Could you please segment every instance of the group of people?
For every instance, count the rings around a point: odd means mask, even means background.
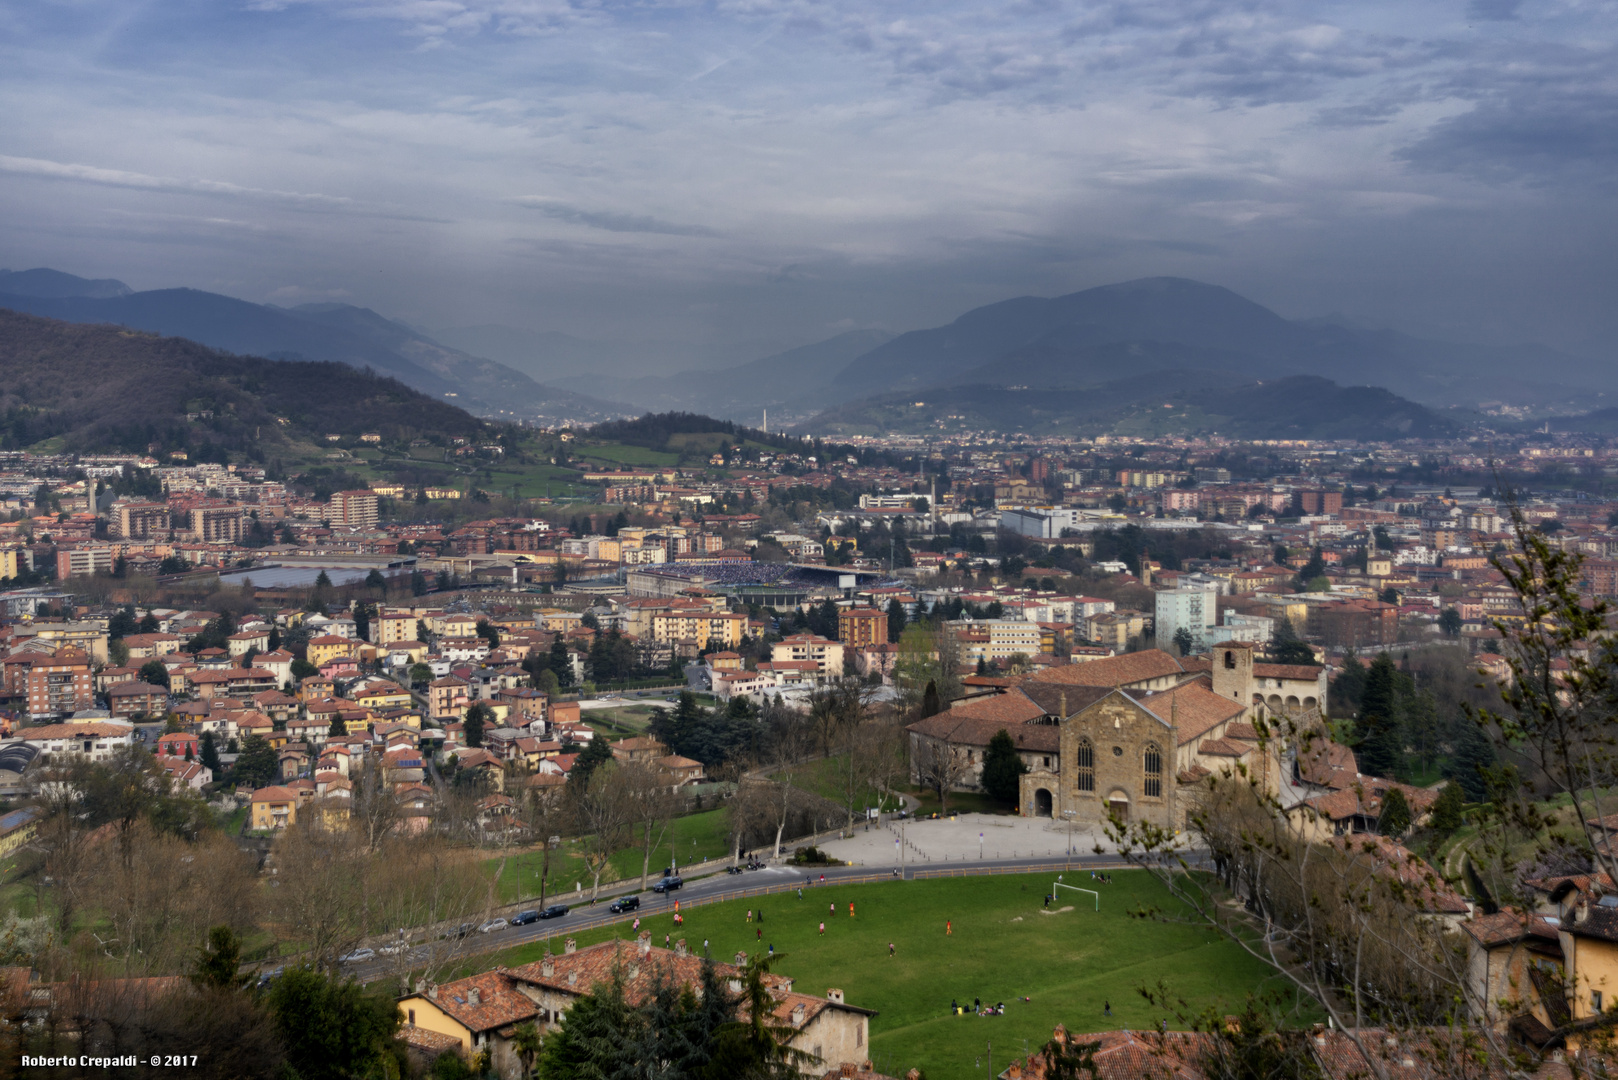
[[[995,1016],[1004,1015],[1006,1009],[1002,1001],[985,1007],[979,999],[975,998],[969,1012],[977,1016]],[[952,998],[951,1007],[951,1015],[968,1015],[969,1009]]]

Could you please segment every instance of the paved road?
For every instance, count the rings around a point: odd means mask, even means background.
[[[738,875],[720,874],[688,883],[674,894],[628,893],[642,898],[640,910],[616,915],[607,910],[611,898],[602,898],[593,909],[587,902],[573,907],[566,916],[482,934],[475,932],[467,939],[464,958],[551,938],[558,939],[604,925],[632,922],[636,917],[672,914],[677,899],[682,909],[775,892],[832,887],[840,883],[865,883],[898,880],[892,870],[860,866],[816,868],[771,867]],[[1070,867],[1075,870],[1123,869],[1128,865],[1115,855],[1087,855],[1061,856],[913,865],[905,867],[904,880],[917,881],[940,877],[1023,872],[1046,869],[1059,873]],[[381,958],[344,967],[347,972],[367,982],[395,974],[396,960]],[[409,954],[411,961],[429,959],[426,947],[417,947]]]

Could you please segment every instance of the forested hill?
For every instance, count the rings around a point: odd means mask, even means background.
[[[466,412],[418,392],[393,379],[332,362],[275,361],[223,353],[189,341],[104,325],[71,323],[0,309],[0,449],[20,449],[48,440],[66,450],[188,451],[194,461],[225,451],[250,451],[297,442],[324,443],[327,436],[377,432],[389,440],[439,436],[479,436],[488,426]]]

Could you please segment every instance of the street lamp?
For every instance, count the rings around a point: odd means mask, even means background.
[[[1063,818],[1067,820],[1069,828],[1068,833],[1067,858],[1066,868],[1071,870],[1071,857],[1073,853],[1072,844],[1072,832],[1073,822],[1076,814],[1076,810],[1064,810],[1062,813]]]

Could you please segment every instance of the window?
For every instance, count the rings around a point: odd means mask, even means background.
[[[856,1047],[863,1046],[864,1042],[865,1026],[862,1022],[856,1027]]]
[[[1228,670],[1234,670],[1236,667],[1235,655],[1231,650],[1224,653],[1224,667]]]
[[[1144,793],[1146,797],[1160,798],[1162,794],[1162,757],[1161,752],[1155,744],[1147,744],[1144,755]]]
[[[1043,763],[1043,767],[1049,768],[1051,764],[1051,760],[1050,756],[1044,756],[1042,759]]]
[[[1600,991],[1591,991],[1591,1004],[1592,1012],[1598,1014],[1603,1011],[1603,993]]]
[[[1094,791],[1095,787],[1093,746],[1088,739],[1079,738],[1075,758],[1075,786],[1078,791]]]
[[[414,1026],[416,1022],[416,1017],[415,1010],[408,1010],[408,1021],[411,1026]]]

